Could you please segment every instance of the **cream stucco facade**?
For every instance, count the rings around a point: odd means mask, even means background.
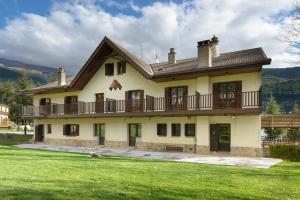
[[[128,128],[128,124],[135,123],[141,124],[141,137],[136,138],[136,143],[135,147],[141,149],[147,149],[163,151],[169,146],[181,147],[184,152],[198,153],[203,154],[216,153],[210,151],[210,124],[230,124],[230,149],[229,154],[234,155],[261,156],[260,131],[260,114],[255,114],[229,115],[225,116],[221,113],[216,115],[198,116],[164,116],[118,117],[96,117],[74,118],[43,118],[34,120],[35,125],[44,124],[44,142],[51,144],[78,145],[88,145],[93,146],[98,145],[98,137],[94,136],[94,124],[104,124],[105,128],[105,146],[119,148],[128,148],[129,137]],[[104,99],[109,98],[119,100],[124,100],[125,96],[125,91],[136,90],[144,90],[144,95],[150,95],[154,97],[164,97],[165,87],[188,86],[188,95],[194,95],[196,90],[201,94],[211,94],[213,91],[212,84],[219,82],[242,81],[242,92],[257,91],[261,88],[261,76],[260,72],[253,72],[227,75],[211,76],[207,75],[185,80],[178,80],[161,82],[157,82],[146,78],[133,67],[126,62],[126,73],[121,75],[105,76],[105,63],[114,63],[115,73],[117,70],[117,63],[120,59],[112,58],[108,58],[99,69],[88,82],[82,90],[71,92],[65,92],[50,94],[44,94],[34,95],[34,105],[38,106],[41,98],[50,98],[52,103],[63,104],[66,96],[78,95],[78,101],[87,102],[95,102],[95,94],[100,93],[104,93]],[[64,124],[79,124],[79,136],[69,136],[63,135],[63,128]],[[167,136],[157,136],[157,124],[167,124]],[[185,124],[195,124],[195,136],[185,136]],[[181,124],[181,132],[180,136],[171,136],[172,129],[170,125],[175,123]],[[122,86],[122,89],[110,90],[109,87],[115,78]],[[51,133],[48,133],[48,125],[51,125]]]

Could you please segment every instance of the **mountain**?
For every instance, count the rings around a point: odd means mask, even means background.
[[[13,81],[17,80],[21,77],[21,73],[25,70],[28,74],[28,75],[36,85],[40,85],[44,84],[48,82],[49,77],[53,76],[57,69],[52,67],[37,65],[25,63],[19,61],[0,58],[0,82],[6,81],[9,80]]]
[[[278,103],[280,104],[283,112],[290,112],[295,102],[296,103],[300,104],[300,67],[294,67],[292,68],[265,68],[262,70],[263,94],[263,107],[266,108],[266,105],[271,95],[273,95]]]

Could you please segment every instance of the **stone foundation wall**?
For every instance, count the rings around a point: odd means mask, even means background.
[[[263,154],[262,149],[262,148],[246,147],[231,147],[231,155],[236,156],[245,156],[258,157],[262,157]]]
[[[126,141],[111,141],[105,140],[105,147],[112,148],[128,148],[128,142]]]
[[[261,148],[247,147],[231,147],[231,151],[229,152],[211,152],[209,146],[201,146],[197,145],[196,149],[196,153],[198,154],[211,155],[218,155],[235,156],[241,156],[258,157],[262,157],[263,153]]]
[[[97,145],[97,141],[93,140],[85,140],[69,139],[57,139],[49,138],[45,138],[44,143],[45,144],[55,145],[70,146],[93,146]]]
[[[159,143],[141,142],[137,142],[135,148],[143,150],[162,151],[166,151],[166,146],[173,147],[181,147],[184,153],[193,153],[205,155],[214,155],[237,156],[241,156],[262,157],[262,148],[244,147],[231,147],[231,152],[211,152],[209,146],[199,145],[196,146],[191,144],[179,144]],[[59,139],[45,138],[44,144],[56,145],[71,146],[93,146],[98,145],[97,140],[88,140],[66,139]],[[112,148],[121,148],[125,149],[128,148],[128,141],[111,141],[105,140],[105,147]]]
[[[136,148],[139,149],[144,150],[161,151],[166,151],[167,146],[172,147],[178,147],[182,148],[183,152],[186,153],[195,153],[195,145],[187,144],[177,144],[161,143],[157,143],[141,142],[137,142],[136,144]]]

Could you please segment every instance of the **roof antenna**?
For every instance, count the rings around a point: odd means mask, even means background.
[[[144,47],[142,42],[141,47],[141,59],[143,59],[143,53]]]
[[[156,51],[156,63],[159,63],[158,55],[157,48]]]

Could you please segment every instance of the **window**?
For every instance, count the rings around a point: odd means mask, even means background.
[[[94,136],[104,136],[105,134],[105,124],[94,124]]]
[[[47,124],[47,133],[50,134],[52,133],[52,129],[51,124]]]
[[[117,65],[118,63],[117,67],[117,71],[118,75],[120,75],[126,73],[126,63],[124,62],[118,62]]]
[[[113,76],[114,74],[114,63],[108,63],[106,64],[105,65],[105,75],[109,76]]]
[[[172,136],[180,136],[181,134],[181,125],[179,124],[172,124]]]
[[[77,124],[66,124],[65,123],[64,128],[63,134],[67,136],[79,136],[79,125]]]
[[[213,101],[215,109],[216,108],[223,108],[227,107],[234,108],[239,108],[241,107],[242,93],[241,95],[242,89],[242,81],[234,81],[232,82],[214,83],[213,86],[213,95],[214,101]]]
[[[185,124],[185,136],[190,137],[194,137],[195,135],[195,124]]]
[[[157,135],[160,136],[167,136],[167,124],[157,124]]]

